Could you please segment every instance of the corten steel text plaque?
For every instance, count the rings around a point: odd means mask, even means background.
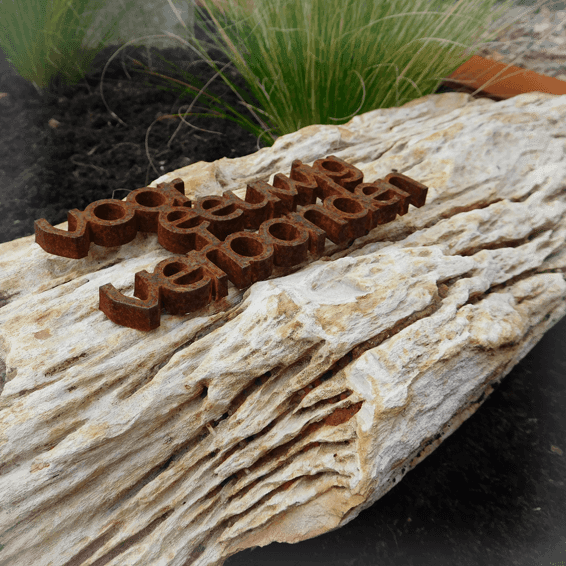
[[[424,206],[428,187],[396,171],[371,183],[363,183],[363,172],[333,155],[315,161],[312,167],[294,160],[289,178],[282,174],[276,174],[272,185],[260,180],[247,185],[245,201],[229,190],[218,196],[204,196],[192,202],[184,195],[184,182],[180,179],[132,191],[125,200],[105,199],[91,203],[84,211],[73,209],[68,212],[68,231],[55,228],[44,219],[35,221],[36,242],[48,253],[75,259],[87,257],[91,242],[106,247],[120,246],[133,240],[138,232],[156,232],[161,246],[177,255],[160,262],[151,274],[144,270],[135,274],[134,297],[125,296],[110,283],[99,288],[99,308],[115,323],[146,332],[159,327],[162,308],[175,315],[193,312],[228,294],[228,280],[241,289],[269,277],[275,266],[283,273],[310,258],[317,259],[322,255],[326,238],[336,244],[353,241],[376,227],[407,213],[409,204],[418,207]]]

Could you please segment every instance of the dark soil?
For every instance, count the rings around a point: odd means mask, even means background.
[[[146,186],[163,174],[198,161],[212,162],[224,157],[239,157],[255,152],[261,147],[255,136],[232,121],[209,117],[187,118],[195,127],[220,133],[193,130],[176,117],[163,119],[153,124],[149,133],[148,146],[153,166],[149,161],[145,145],[147,130],[157,118],[176,113],[182,104],[186,109],[192,98],[158,88],[168,83],[147,73],[137,61],[156,71],[181,79],[181,75],[170,71],[160,60],[159,55],[194,74],[202,87],[216,73],[206,62],[189,65],[197,57],[187,49],[177,48],[147,51],[145,47],[127,47],[112,60],[104,75],[103,86],[104,97],[109,107],[126,125],[114,118],[104,104],[100,90],[102,69],[120,46],[110,46],[96,56],[91,73],[79,84],[67,87],[55,82],[43,96],[29,83],[10,70],[0,76],[0,91],[9,95],[0,99],[0,241],[5,242],[34,233],[34,219],[45,218],[53,225],[67,221],[67,210],[75,208],[82,210],[93,201],[109,198],[125,198],[127,191]],[[241,109],[238,98],[219,77],[206,90],[234,107]],[[228,77],[240,88],[245,88],[245,81],[234,70]],[[227,58],[217,49],[208,52],[217,60],[228,62]],[[206,111],[199,99],[193,110]],[[180,130],[169,145],[168,143],[181,123]]]
[[[482,409],[388,494],[344,528],[295,545],[272,544],[265,548],[245,551],[229,559],[225,566],[252,565],[413,566],[551,565],[551,558],[565,557],[554,552],[554,545],[564,545],[566,494],[566,454],[564,416],[566,358],[564,352],[565,320],[561,321],[511,373]],[[151,66],[145,48],[126,49],[111,62],[102,84],[107,104],[128,126],[113,118],[103,103],[99,90],[102,68],[119,46],[113,46],[100,53],[88,78],[72,88],[54,85],[50,92],[40,97],[32,86],[7,70],[0,77],[0,92],[9,93],[0,102],[0,243],[33,234],[35,219],[45,218],[54,225],[66,220],[69,208],[83,209],[91,202],[106,198],[124,198],[127,190],[143,187],[161,175],[194,162],[247,155],[259,149],[256,137],[231,121],[200,117],[190,121],[197,127],[221,133],[199,132],[183,124],[169,147],[168,142],[181,122],[174,118],[160,120],[152,126],[147,144],[155,167],[150,166],[145,146],[146,132],[157,117],[174,114],[179,107],[191,101],[157,88],[161,81],[142,72],[136,60],[155,68],[159,61],[157,50],[151,50]],[[194,59],[185,49],[159,50],[165,58],[187,68]],[[209,90],[236,108],[238,99],[221,80],[216,80]],[[203,86],[214,72],[205,62],[190,67]],[[219,51],[210,52],[216,60],[226,60]],[[238,86],[244,88],[243,79],[231,76]]]

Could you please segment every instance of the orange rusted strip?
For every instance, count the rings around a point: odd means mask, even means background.
[[[108,284],[99,288],[99,308],[115,323],[146,332],[159,327],[162,308],[177,315],[196,311],[228,294],[228,280],[241,289],[269,277],[274,267],[287,269],[321,255],[327,238],[337,244],[353,241],[376,227],[407,213],[410,204],[419,208],[425,204],[428,187],[396,171],[372,183],[363,183],[363,174],[359,169],[334,156],[315,161],[312,167],[293,160],[290,176],[276,174],[272,186],[261,180],[247,185],[245,201],[228,190],[223,195],[201,197],[193,203],[184,195],[184,183],[180,178],[154,187],[144,187],[131,192],[125,201],[106,199],[92,203],[82,212],[76,209],[68,211],[69,231],[54,228],[44,218],[35,222],[36,242],[48,253],[75,259],[87,257],[91,242],[106,247],[120,246],[134,239],[138,231],[157,233],[158,241],[163,247],[177,255],[160,262],[151,274],[144,270],[135,274],[134,297],[127,297]]]
[[[558,95],[566,94],[566,82],[556,78],[547,76],[515,66],[510,66],[475,55],[462,65],[443,82],[444,85],[452,88],[461,87],[471,92],[478,91],[489,97],[500,100],[510,98],[517,95],[529,92],[540,92]]]

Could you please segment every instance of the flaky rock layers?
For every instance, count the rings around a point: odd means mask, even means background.
[[[146,333],[113,324],[98,308],[98,287],[110,282],[123,293],[132,294],[135,274],[172,255],[158,245],[156,234],[139,233],[134,241],[116,249],[92,245],[88,257],[77,260],[48,255],[29,237],[0,245],[0,355],[6,378],[0,397],[0,565],[215,565],[239,550],[276,541],[296,542],[341,526],[378,499],[476,410],[492,389],[566,311],[566,171],[565,142],[566,98],[532,93],[497,103],[453,93],[427,96],[402,107],[369,112],[342,126],[312,126],[278,139],[274,146],[242,158],[195,164],[157,179],[152,185],[182,177],[190,198],[231,190],[240,195],[249,181],[272,180],[274,173],[288,171],[294,158],[309,164],[331,153],[358,167],[369,182],[396,169],[429,187],[426,205],[359,238],[349,247],[327,243],[323,258],[287,276],[257,282],[244,292],[231,286],[227,297],[199,312],[184,316],[162,315],[160,328]]]

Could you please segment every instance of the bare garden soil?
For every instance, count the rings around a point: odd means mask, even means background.
[[[265,548],[245,551],[230,558],[225,566],[251,565],[260,566],[325,564],[335,566],[420,566],[549,565],[556,545],[564,545],[564,510],[566,503],[566,448],[563,435],[565,361],[562,356],[566,319],[559,323],[513,371],[473,418],[469,420],[395,488],[344,528],[295,545],[273,544]],[[200,131],[183,124],[170,142],[181,122],[178,118],[164,118],[152,125],[147,142],[153,167],[146,151],[146,132],[157,118],[173,115],[191,100],[157,88],[164,82],[145,73],[136,61],[160,69],[157,49],[125,48],[108,66],[102,88],[109,107],[126,125],[112,116],[100,96],[101,71],[119,46],[110,46],[96,57],[92,72],[79,85],[67,87],[56,84],[41,97],[34,87],[8,70],[0,76],[0,115],[0,243],[33,234],[35,219],[45,218],[54,225],[66,221],[68,209],[83,209],[93,201],[107,198],[125,198],[126,191],[145,186],[161,175],[198,161],[212,162],[224,157],[244,156],[259,150],[257,138],[232,121],[200,117],[191,121]],[[208,90],[234,107],[243,108],[235,94],[218,78]],[[160,50],[161,55],[187,69],[194,59],[184,48]],[[205,63],[196,63],[189,68],[203,86],[215,72]],[[241,89],[246,87],[242,79],[232,74],[231,78]],[[209,52],[217,60],[225,60],[219,51]]]

